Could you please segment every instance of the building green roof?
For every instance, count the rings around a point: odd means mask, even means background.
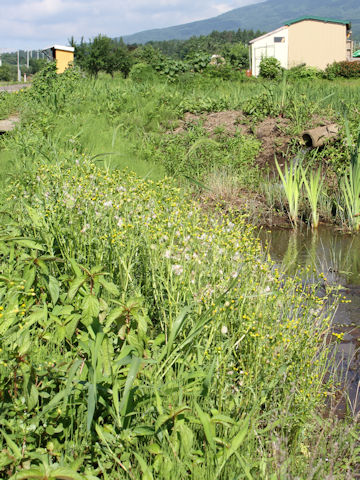
[[[313,16],[305,16],[298,18],[285,23],[285,25],[289,26],[306,20],[313,20],[322,22],[327,23],[333,23],[346,25],[350,25],[352,23],[349,21],[343,20],[339,20],[328,18]]]

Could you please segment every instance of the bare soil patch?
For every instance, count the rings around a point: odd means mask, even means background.
[[[194,125],[201,124],[204,129],[212,135],[216,134],[219,129],[220,129],[229,135],[234,135],[239,132],[244,134],[251,133],[250,125],[246,124],[246,118],[241,111],[230,110],[228,111],[217,112],[211,113],[195,114],[187,112],[177,128],[167,133],[179,134],[183,133]]]
[[[286,134],[286,128],[290,125],[290,120],[280,117],[278,118],[267,118],[261,122],[256,126],[255,135],[262,143],[262,149],[257,159],[257,163],[263,166],[267,166],[271,169],[275,169],[275,155],[279,162],[286,156],[291,138],[287,132]]]
[[[254,127],[251,125],[248,119],[241,111],[231,110],[219,112],[198,114],[186,113],[177,128],[166,133],[178,135],[185,132],[194,125],[201,125],[210,136],[215,136],[219,133],[223,133],[233,137],[237,133],[248,135],[254,135],[262,142],[262,148],[260,153],[256,160],[259,165],[264,166],[268,165],[271,169],[275,168],[274,160],[275,155],[281,160],[286,154],[291,137],[286,133],[286,129],[289,125],[290,121],[284,118],[267,118]]]
[[[14,129],[16,125],[20,120],[19,116],[17,115],[12,115],[6,119],[2,120],[0,120],[0,134],[10,131],[14,130]]]

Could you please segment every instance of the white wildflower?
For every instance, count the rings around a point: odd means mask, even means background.
[[[181,265],[177,264],[173,265],[172,266],[172,270],[175,275],[181,275],[183,272],[183,267]]]

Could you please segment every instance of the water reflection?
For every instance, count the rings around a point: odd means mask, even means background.
[[[358,286],[360,291],[360,235],[356,236],[349,235],[327,228],[323,227],[314,232],[308,229],[298,231],[290,230],[275,230],[269,231],[261,230],[260,237],[264,244],[268,245],[271,256],[277,262],[281,263],[288,274],[294,274],[299,268],[299,266],[309,266],[318,273],[323,273],[327,278],[330,283],[349,285],[355,288]]]
[[[353,236],[338,232],[333,229],[322,227],[316,232],[306,229],[298,231],[284,230],[261,231],[259,235],[274,261],[279,264],[288,275],[294,275],[302,267],[308,267],[305,280],[310,281],[316,278],[322,273],[328,283],[343,286],[342,292],[350,303],[340,303],[334,318],[334,332],[344,334],[343,340],[337,347],[336,359],[339,366],[339,375],[346,386],[351,408],[355,411],[360,411],[359,387],[360,375],[360,354],[359,350],[360,342],[360,235]],[[344,403],[341,407],[345,409]]]

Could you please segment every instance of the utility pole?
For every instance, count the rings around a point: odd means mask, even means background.
[[[29,50],[27,50],[27,63],[26,64],[28,70],[29,68]]]
[[[18,82],[21,82],[21,73],[20,66],[19,53],[19,49],[17,52],[17,76]]]

